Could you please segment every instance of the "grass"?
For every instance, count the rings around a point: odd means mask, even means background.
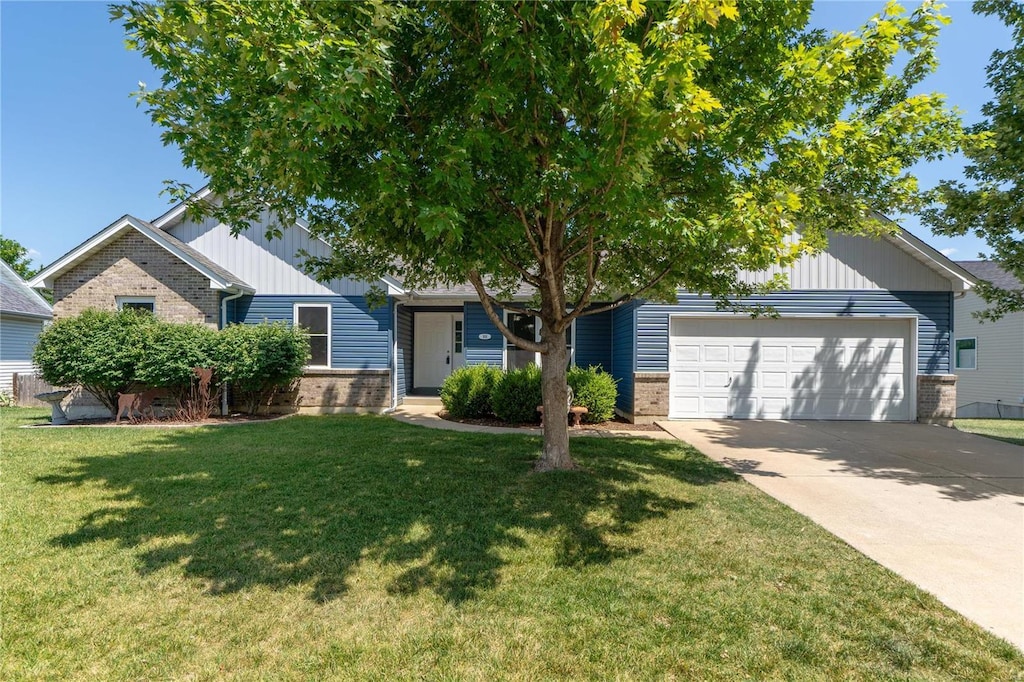
[[[959,430],[970,433],[980,435],[1018,445],[1024,445],[1024,420],[1014,419],[957,419],[954,426]]]
[[[305,417],[243,426],[178,429],[18,429],[20,425],[46,421],[42,410],[1,410],[3,455],[2,496],[3,648],[0,679],[190,679],[199,680],[310,679],[733,679],[994,680],[1020,679],[1024,655],[680,443],[602,438],[573,439],[574,454],[586,471],[540,475],[528,473],[540,445],[535,437],[453,433],[403,425],[381,417]]]

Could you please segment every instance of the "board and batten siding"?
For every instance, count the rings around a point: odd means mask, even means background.
[[[957,376],[957,407],[977,403],[996,403],[997,400],[1009,405],[1020,405],[1024,400],[1024,312],[1010,314],[995,322],[989,321],[982,322],[973,317],[973,313],[987,308],[988,304],[975,293],[969,291],[963,298],[954,301],[955,320],[953,338],[977,338],[977,370],[953,369]]]
[[[331,304],[331,367],[343,369],[388,369],[390,365],[392,308],[388,305],[370,310],[363,296],[269,296],[257,295],[243,297],[228,303],[233,309],[232,321],[247,324],[282,321],[293,324],[294,308],[295,303]]]
[[[772,306],[782,317],[791,316],[882,317],[887,316],[907,317],[916,316],[918,320],[918,374],[950,374],[950,339],[952,323],[952,292],[898,292],[862,290],[858,291],[788,291],[745,299],[748,303]],[[729,312],[717,311],[715,298],[682,292],[676,305],[646,304],[639,307],[636,314],[636,372],[667,372],[669,363],[669,316],[673,314],[706,314],[710,316],[733,315]]]
[[[13,375],[17,373],[34,373],[35,369],[32,363],[32,355],[39,335],[43,328],[43,321],[36,319],[28,319],[4,315],[0,321],[0,391],[9,395],[13,394]]]
[[[615,309],[611,313],[611,334],[612,342],[610,362],[610,372],[617,382],[617,396],[616,407],[621,411],[628,414],[633,413],[634,397],[634,373],[636,366],[636,313],[639,306],[634,302]]]
[[[741,273],[741,281],[757,284],[768,282],[777,274],[787,275],[789,290],[877,290],[900,291],[952,291],[952,284],[948,279],[909,254],[884,239],[829,233],[827,250],[811,255],[804,255],[789,267],[775,266],[763,271]]]
[[[465,339],[465,349],[464,360],[466,365],[475,365],[484,364],[500,368],[503,366],[503,355],[505,339],[487,316],[482,304],[478,302],[465,302],[464,307]],[[480,334],[489,335],[489,339],[481,339]]]
[[[407,307],[398,305],[397,309],[396,348],[396,395],[400,403],[412,388],[413,368],[413,311]]]
[[[316,257],[329,257],[331,250],[327,244],[313,237],[303,227],[295,226],[284,229],[282,236],[268,239],[265,233],[267,225],[271,224],[271,217],[267,214],[260,222],[245,229],[235,237],[228,226],[210,217],[197,221],[189,217],[168,229],[171,234],[192,247],[254,288],[261,295],[326,295],[361,296],[370,289],[369,283],[348,279],[336,279],[322,284],[302,271],[303,259],[299,254],[300,249]]]

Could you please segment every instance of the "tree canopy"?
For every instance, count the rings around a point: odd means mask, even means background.
[[[31,259],[27,257],[28,250],[15,239],[0,236],[0,258],[5,262],[23,279],[29,279],[37,270],[31,266]]]
[[[990,248],[992,257],[1024,283],[1024,4],[1018,0],[978,0],[973,7],[974,13],[997,16],[1011,29],[1012,43],[1010,49],[993,51],[987,70],[987,82],[995,97],[982,107],[983,121],[972,128],[974,135],[966,150],[969,162],[964,171],[968,183],[956,179],[940,183],[939,195],[943,205],[928,212],[926,216],[936,232],[956,236],[973,233],[985,240]],[[1024,288],[1006,290],[982,281],[977,290],[991,306],[981,316],[996,319],[1007,313],[1024,309]]]
[[[321,277],[354,276],[372,280],[399,266],[409,287],[472,282],[498,330],[520,347],[545,354],[544,406],[550,415],[566,400],[564,331],[574,319],[638,298],[673,301],[679,287],[724,297],[753,293],[739,273],[791,262],[803,252],[824,247],[828,230],[875,235],[890,228],[878,213],[919,211],[927,199],[907,168],[959,148],[965,138],[958,116],[939,95],[913,92],[935,65],[934,45],[944,18],[933,1],[908,14],[894,2],[858,31],[839,34],[807,29],[810,2],[703,0],[680,2],[609,0],[593,3],[541,2],[224,2],[135,2],[113,8],[135,46],[164,74],[161,87],[140,94],[168,144],[180,146],[186,164],[206,172],[223,205],[202,207],[241,227],[270,208],[285,223],[302,216],[334,249],[331,259],[308,259],[309,269]],[[516,338],[497,314],[500,307],[532,312],[541,318],[541,340]],[[548,419],[543,463],[569,466],[565,425]],[[531,303],[511,302],[509,294],[524,284],[537,292]]]

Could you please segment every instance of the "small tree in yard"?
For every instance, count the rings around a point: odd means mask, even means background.
[[[739,283],[739,272],[792,262],[803,253],[825,246],[827,230],[871,234],[890,229],[874,212],[918,211],[924,202],[908,166],[959,148],[966,134],[941,96],[909,93],[935,66],[934,43],[943,19],[930,1],[908,15],[894,3],[856,32],[837,34],[807,30],[810,2],[735,0],[555,2],[380,2],[137,2],[113,7],[133,43],[163,74],[162,87],[140,94],[167,142],[181,147],[185,163],[206,173],[223,206],[197,205],[240,228],[270,208],[286,224],[300,216],[334,248],[331,259],[309,258],[308,267],[322,279],[345,275],[373,280],[401,261],[409,287],[471,282],[494,326],[518,347],[543,354],[543,404],[550,415],[564,410],[567,392],[565,332],[574,319],[614,308],[639,297],[672,302],[679,287],[724,299],[756,291]],[[540,469],[572,468],[565,420],[546,419]],[[542,339],[520,338],[504,325],[499,308],[540,316]],[[537,291],[531,303],[503,304],[522,283]]]
[[[150,312],[131,309],[125,309],[118,312],[87,310],[77,316],[57,320],[40,334],[33,356],[33,361],[46,381],[57,386],[80,386],[93,395],[114,414],[118,393],[128,393],[136,382],[136,369],[144,355],[147,329],[158,324]]]

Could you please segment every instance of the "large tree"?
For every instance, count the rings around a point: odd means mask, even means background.
[[[36,271],[31,264],[31,260],[28,256],[28,249],[20,244],[16,239],[0,236],[0,258],[5,262],[23,279],[29,279]]]
[[[979,0],[972,5],[975,13],[999,17],[1011,30],[1012,39],[1010,49],[993,51],[987,70],[987,82],[995,98],[982,106],[983,120],[972,128],[975,138],[965,149],[970,162],[963,171],[969,183],[957,180],[942,182],[938,191],[943,206],[926,212],[926,217],[936,232],[952,236],[973,233],[987,241],[992,257],[1024,283],[1024,3],[1017,0]],[[997,287],[988,282],[981,282],[977,290],[991,306],[980,316],[994,320],[1010,312],[1024,310],[1024,289],[1008,290]]]
[[[721,297],[749,295],[737,273],[784,263],[825,244],[826,230],[874,234],[888,228],[876,213],[921,210],[922,196],[908,166],[958,148],[964,135],[957,115],[937,96],[910,92],[935,66],[933,46],[943,19],[930,1],[909,14],[893,3],[858,31],[838,34],[807,30],[808,2],[701,0],[686,2],[307,2],[286,2],[142,2],[114,7],[133,44],[164,74],[161,87],[140,93],[154,121],[165,128],[164,141],[181,147],[186,164],[204,171],[224,205],[203,207],[240,226],[270,208],[284,223],[301,216],[335,248],[333,258],[308,261],[311,270],[324,278],[343,275],[372,279],[400,266],[409,287],[471,281],[493,324],[516,346],[541,353],[545,413],[556,415],[566,407],[566,330],[574,319],[642,298],[672,301],[680,287]],[[565,420],[546,419],[540,469],[572,467]],[[516,337],[502,322],[500,308],[531,313],[541,318],[540,340]],[[510,293],[525,283],[537,293],[529,303],[511,303]]]

